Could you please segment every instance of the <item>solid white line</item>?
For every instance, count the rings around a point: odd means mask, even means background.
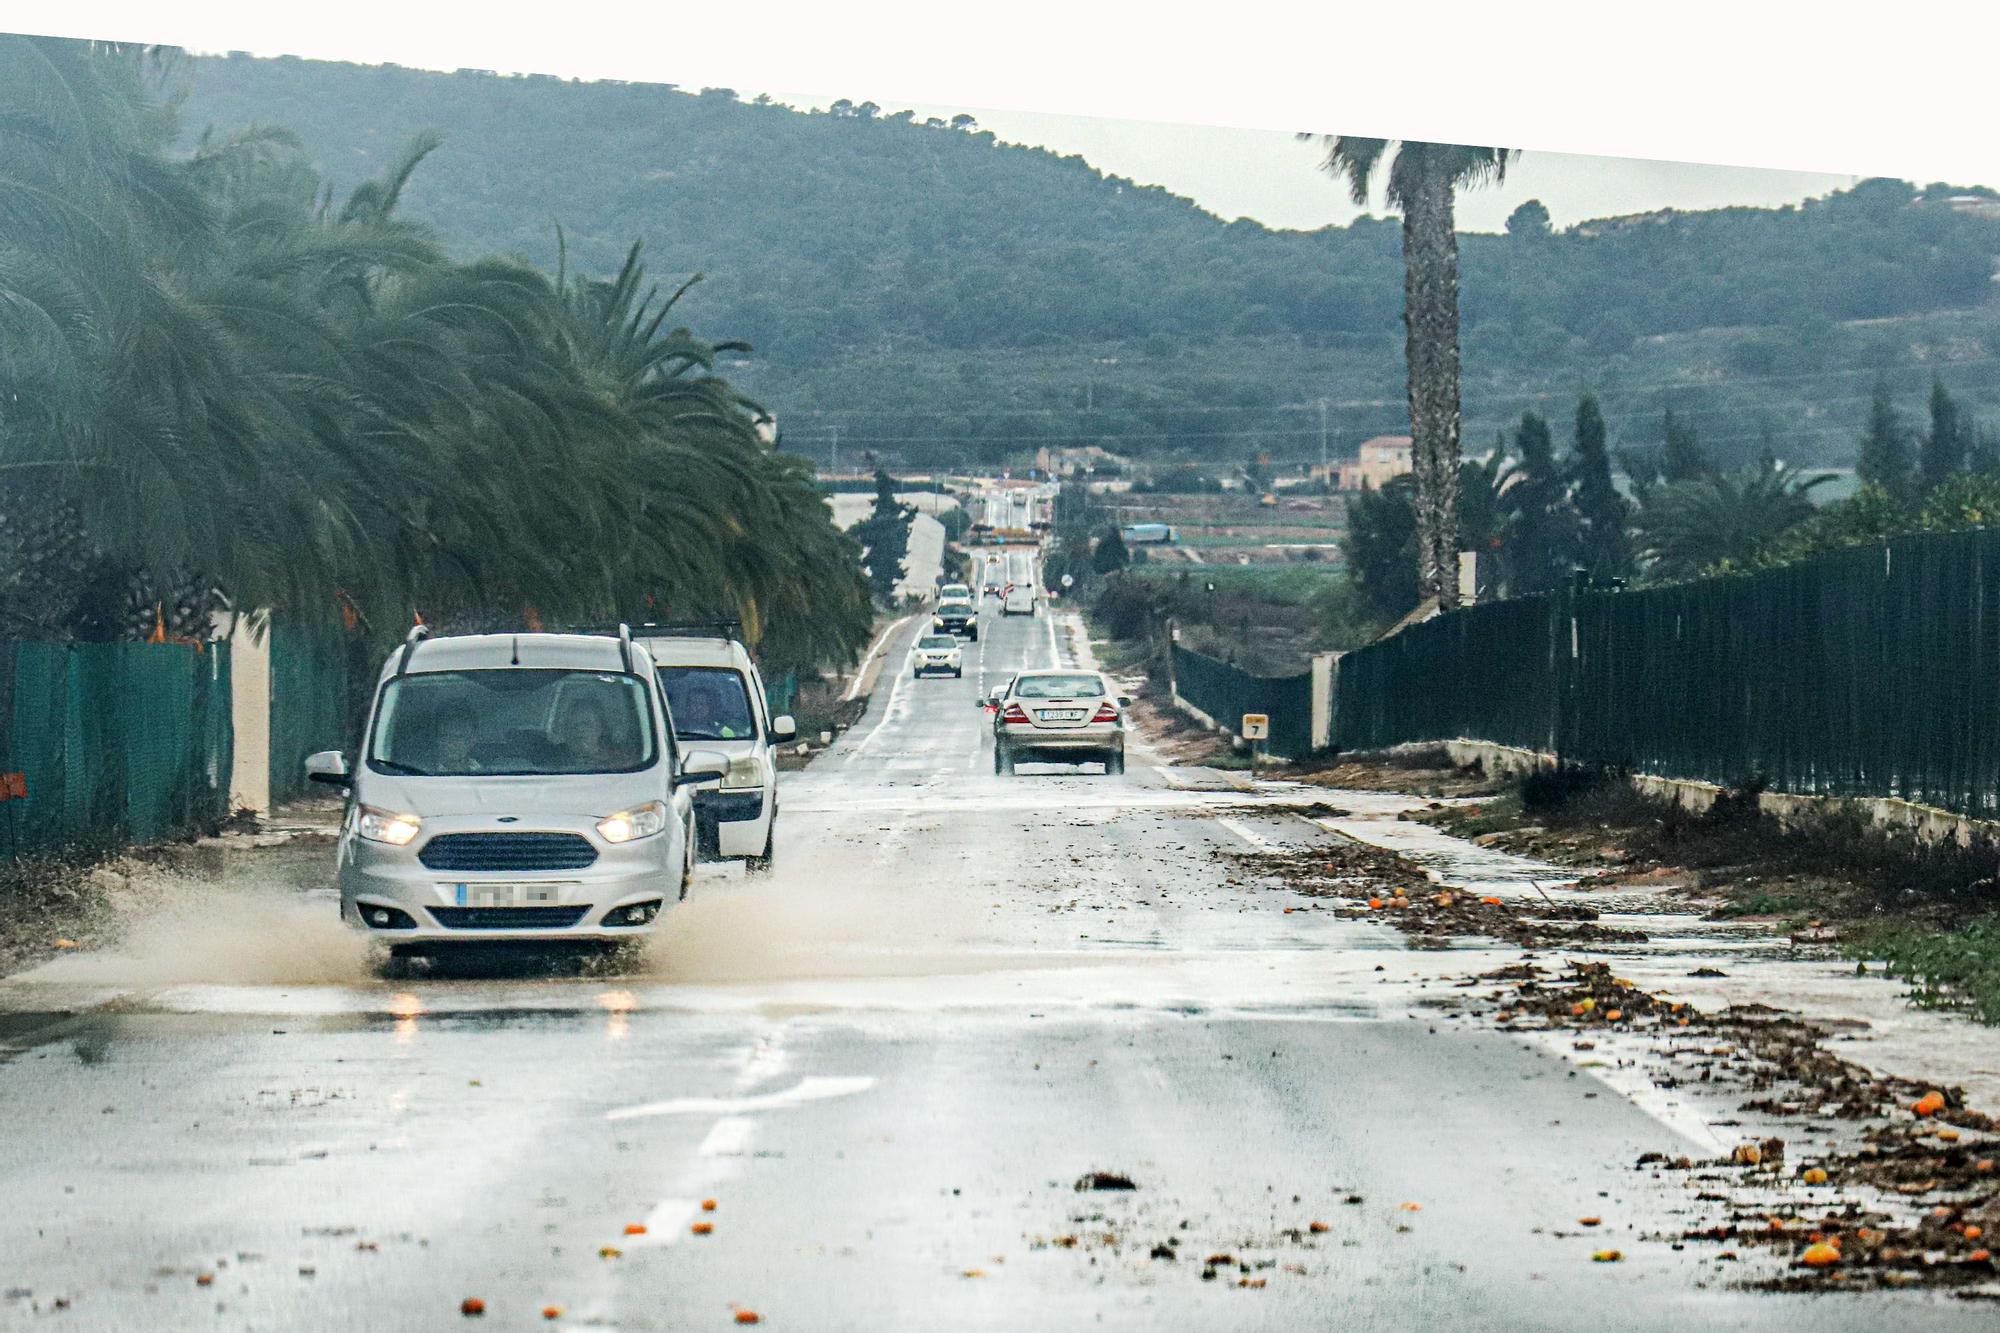
[[[844,695],[844,699],[850,701],[857,697],[862,682],[866,676],[867,668],[892,634],[913,619],[916,613],[911,613],[887,626],[878,637],[858,666],[854,680]]]
[[[904,689],[911,678],[909,673],[898,671],[879,721],[855,746],[847,755],[850,760],[857,758],[866,752],[898,716],[897,710]]]

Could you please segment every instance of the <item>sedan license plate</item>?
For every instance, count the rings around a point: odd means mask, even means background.
[[[562,886],[558,884],[490,883],[457,883],[450,886],[455,904],[462,907],[510,907],[548,905],[560,903]]]
[[[1065,722],[1081,720],[1085,715],[1083,709],[1044,709],[1037,712],[1040,720],[1048,722]]]

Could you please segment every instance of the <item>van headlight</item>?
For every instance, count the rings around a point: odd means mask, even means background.
[[[763,783],[762,767],[755,755],[743,755],[732,758],[721,785],[726,789],[762,788]]]
[[[597,823],[596,830],[607,843],[620,844],[657,835],[667,826],[668,808],[665,803],[657,800],[606,817]]]
[[[362,838],[398,847],[408,845],[422,828],[421,818],[413,814],[400,813],[365,805],[357,805],[354,826],[355,832]]]

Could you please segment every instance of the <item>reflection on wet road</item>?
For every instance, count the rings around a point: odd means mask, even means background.
[[[1879,1304],[1756,1298],[1731,1290],[1695,1255],[1635,1244],[1616,1270],[1594,1265],[1565,1223],[1590,1212],[1617,1238],[1670,1226],[1676,1204],[1630,1167],[1642,1151],[1707,1149],[1673,1106],[1640,1104],[1546,1045],[1448,1021],[1436,957],[1243,871],[1237,853],[1335,837],[1423,838],[1358,796],[1341,816],[1304,808],[1327,797],[1167,766],[1139,747],[1122,779],[1029,765],[1014,779],[993,777],[980,696],[1018,668],[1089,660],[1071,623],[989,613],[962,680],[910,680],[898,641],[865,722],[785,787],[775,875],[760,882],[712,867],[645,956],[619,965],[385,977],[336,920],[321,847],[295,846],[244,857],[221,880],[167,879],[132,886],[126,939],[0,982],[0,1172],[10,1209],[0,1224],[0,1327],[35,1325],[60,1311],[81,1328],[438,1328],[476,1295],[495,1325],[647,1330],[730,1326],[742,1310],[777,1328],[1126,1328],[1756,1328],[1873,1326]],[[1934,1303],[1918,1312],[1928,1327],[1979,1327],[1974,1311]],[[1491,882],[1551,891],[1536,873],[1496,862]],[[1133,1191],[1077,1190],[1093,1170],[1129,1175]],[[1519,955],[1454,950],[1461,972]]]

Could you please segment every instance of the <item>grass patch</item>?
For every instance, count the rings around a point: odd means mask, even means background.
[[[1911,984],[1914,1001],[1929,1008],[1965,1009],[1986,1023],[2000,1022],[2000,917],[1988,916],[1945,930],[1919,922],[1886,923],[1869,929],[1844,944],[1847,954],[1860,960],[1879,959],[1887,965],[1890,974]]]
[[[1731,898],[1716,908],[1710,915],[1716,919],[1733,919],[1745,917],[1785,916],[1807,911],[1815,906],[1815,900],[1808,894],[1801,892],[1772,891],[1762,887],[1752,887]]]
[[[1347,577],[1340,567],[1330,562],[1301,562],[1265,565],[1170,566],[1147,564],[1133,565],[1124,577],[1143,579],[1148,582],[1181,583],[1184,589],[1205,596],[1205,584],[1214,582],[1219,597],[1246,596],[1275,605],[1298,607],[1306,606],[1321,590]]]

